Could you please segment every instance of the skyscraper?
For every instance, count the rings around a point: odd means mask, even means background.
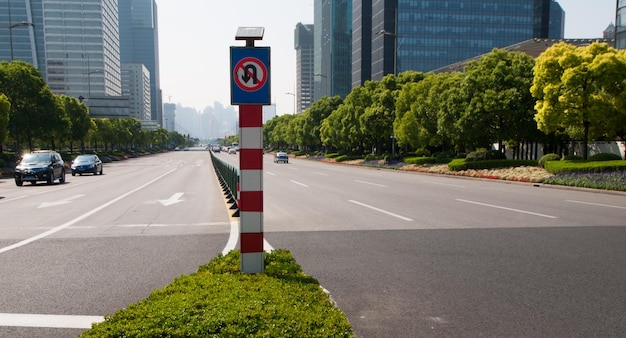
[[[330,96],[338,95],[344,97],[351,91],[352,53],[352,0],[315,0],[314,5],[314,74],[321,74],[314,77],[314,101],[325,95]],[[323,90],[324,84],[328,86],[327,90]]]
[[[139,120],[151,120],[150,81],[150,74],[146,67],[142,64],[132,63],[122,63],[122,82],[123,96],[129,98],[130,110],[129,108],[130,116]]]
[[[397,0],[372,0],[371,29],[371,41],[358,40],[359,36],[355,35],[353,39],[353,50],[364,49],[360,54],[353,54],[353,64],[367,65],[357,58],[367,54],[367,44],[371,42],[371,79],[380,80],[386,74],[400,73],[406,70],[429,71],[488,52],[495,48],[501,48],[533,38],[563,38],[564,13],[558,3],[552,0],[469,0],[447,1]],[[365,76],[351,79],[354,86],[369,79]],[[365,26],[366,19],[364,15],[360,25]]]
[[[120,44],[120,57],[122,63],[139,63],[144,65],[150,73],[151,120],[156,120],[159,125],[163,126],[162,99],[160,84],[159,58],[158,47],[158,32],[157,5],[155,0],[118,0],[119,16]]]
[[[32,0],[28,1],[22,0],[7,0],[0,2],[0,22],[7,25],[0,29],[0,60],[20,60],[28,62],[32,64],[42,72],[42,76],[45,78],[44,32],[42,6],[42,0]]]
[[[121,84],[121,73],[119,51],[118,18],[117,13],[116,0],[43,0],[43,13],[45,33],[45,59],[46,79],[51,90],[57,94],[63,94],[74,97],[109,96],[120,96],[122,91]]]
[[[626,0],[617,0],[616,10],[615,31],[615,44],[616,48],[622,49],[626,49]]]
[[[313,97],[313,80],[315,75],[313,71],[313,65],[314,61],[313,54],[313,25],[298,23],[294,31],[294,45],[296,52],[296,113],[300,113],[310,107]]]

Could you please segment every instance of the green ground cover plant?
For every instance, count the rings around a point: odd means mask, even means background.
[[[626,170],[620,170],[616,171],[590,172],[566,172],[558,174],[548,178],[544,182],[545,184],[549,184],[587,188],[622,191],[626,191]]]
[[[547,161],[544,165],[545,169],[554,174],[558,174],[576,172],[597,172],[626,170],[626,160],[602,161],[592,161],[570,160],[564,159],[559,161]]]
[[[94,325],[91,329],[83,332],[82,337],[354,337],[351,326],[342,311],[336,307],[314,278],[306,275],[288,250],[282,249],[265,254],[265,272],[260,274],[240,274],[240,251],[233,251],[224,256],[220,255],[198,269],[196,273],[175,279],[172,284],[155,291],[147,298],[109,316],[105,316],[105,321]]]

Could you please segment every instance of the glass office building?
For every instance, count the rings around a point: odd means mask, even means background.
[[[0,2],[0,60],[21,60],[32,64],[41,71],[44,79],[46,75],[45,69],[44,36],[43,13],[42,0],[7,0]]]
[[[352,0],[315,0],[314,5],[314,74],[321,74],[314,77],[314,102],[324,95],[331,96],[337,95],[344,97],[351,91],[352,53],[351,41],[352,37]]]
[[[110,96],[120,96],[122,91],[121,84],[121,72],[119,52],[118,23],[116,0],[43,0],[43,13],[45,33],[45,65],[47,74],[46,81],[53,92],[79,98],[83,98]]]
[[[163,126],[162,101],[162,96],[160,84],[159,58],[158,45],[158,32],[157,5],[155,0],[118,0],[119,14],[120,57],[122,63],[137,63],[142,64],[149,70],[150,77],[151,120],[156,120],[159,125]]]
[[[311,106],[313,95],[313,80],[316,75],[313,71],[314,63],[313,51],[314,51],[313,37],[314,25],[298,23],[294,31],[294,47],[296,51],[296,113],[301,113]]]
[[[409,0],[372,0],[371,28],[371,79],[379,80],[387,74],[413,70],[426,72],[489,52],[494,48],[501,48],[534,38],[563,38],[563,24],[564,12],[556,1],[548,0],[467,0],[445,1]],[[364,82],[366,78],[352,78],[353,85]],[[361,41],[360,46],[352,46],[353,50],[366,46]],[[366,19],[364,15],[359,21],[364,22]],[[353,61],[366,65],[358,59]],[[358,40],[352,43],[359,44]]]
[[[622,49],[626,49],[626,0],[617,0],[615,31],[615,44],[616,48]]]

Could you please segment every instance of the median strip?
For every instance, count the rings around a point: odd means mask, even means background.
[[[91,329],[93,323],[104,322],[104,316],[55,315],[33,314],[22,314],[0,313],[0,327],[26,327],[49,328]]]

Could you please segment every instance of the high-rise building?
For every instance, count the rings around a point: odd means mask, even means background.
[[[621,49],[626,49],[626,0],[616,0],[616,9],[615,32],[615,47]]]
[[[45,63],[48,85],[54,93],[76,97],[109,96],[121,96],[121,69],[119,55],[119,42],[117,9],[115,0],[43,0],[43,13],[45,33]]]
[[[164,128],[169,132],[175,131],[176,117],[176,105],[173,103],[164,103],[163,108],[164,122]]]
[[[333,96],[338,95],[344,97],[351,91],[352,53],[352,0],[314,0],[314,74],[320,74],[314,77],[314,101],[323,96]],[[323,90],[325,84],[328,90]]]
[[[159,56],[158,49],[158,32],[157,5],[155,0],[118,0],[119,15],[120,45],[120,58],[123,63],[141,63],[147,68],[150,74],[151,119],[156,120],[159,125],[163,126],[163,119],[162,96],[160,85]]]
[[[122,92],[123,96],[128,97],[130,106],[130,116],[139,120],[151,120],[151,114],[150,110],[151,106],[150,93],[150,74],[146,67],[142,64],[134,63],[122,63]]]
[[[45,73],[44,32],[42,6],[42,0],[21,1],[11,0],[0,1],[0,23],[7,26],[0,29],[0,60],[21,60],[32,64],[42,72],[42,76],[45,80]]]
[[[313,57],[313,25],[298,23],[294,31],[294,45],[296,52],[296,113],[301,113],[310,107],[313,99],[313,81],[315,74],[313,71],[314,58]]]
[[[397,0],[371,0],[371,41],[366,41],[358,34],[354,34],[352,50],[361,50],[361,53],[353,53],[353,65],[362,65],[353,73],[352,84],[356,86],[369,79],[363,69],[368,64],[362,61],[369,46],[371,58],[371,79],[380,80],[385,75],[411,70],[426,72],[489,52],[494,48],[501,48],[534,38],[563,38],[564,12],[555,0],[469,0],[447,1]],[[360,9],[360,20],[355,19],[354,24],[361,22],[361,26],[365,27],[367,20],[365,9]],[[354,1],[363,5],[367,1]]]
[[[371,65],[372,55],[371,51],[372,33],[372,0],[353,0],[352,24],[353,28],[352,35],[352,87],[362,86],[367,79],[371,79]]]

